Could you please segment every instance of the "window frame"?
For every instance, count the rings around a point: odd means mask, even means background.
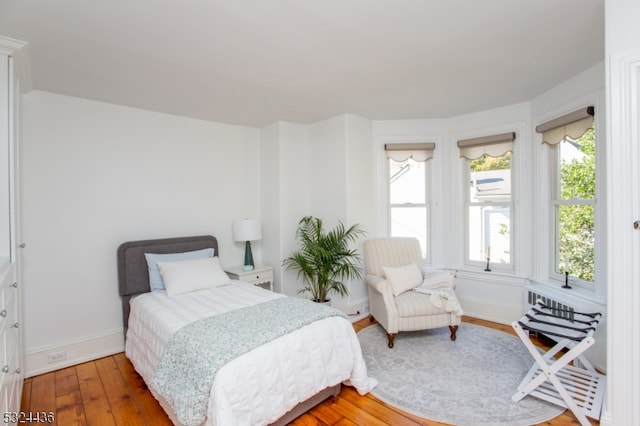
[[[432,194],[431,187],[432,168],[430,159],[423,161],[424,165],[424,203],[415,203],[411,202],[399,203],[392,203],[390,174],[391,174],[391,162],[396,160],[385,157],[385,170],[387,205],[387,234],[391,237],[404,235],[392,235],[392,210],[400,208],[425,208],[425,229],[426,233],[424,241],[424,247],[423,259],[427,264],[431,263],[432,232],[431,227],[432,217],[431,198]]]
[[[471,179],[471,169],[470,164],[473,160],[463,157],[461,159],[463,163],[464,201],[464,242],[463,246],[464,254],[463,259],[466,266],[477,268],[481,268],[486,271],[488,265],[490,270],[494,269],[504,272],[511,272],[515,271],[515,261],[514,250],[515,244],[514,207],[515,203],[514,184],[514,150],[511,150],[510,169],[511,190],[509,201],[471,201],[469,186]],[[474,207],[489,207],[508,208],[509,212],[509,239],[510,263],[502,263],[484,259],[479,261],[470,258],[471,235],[470,211]]]
[[[593,119],[595,144],[595,193],[593,199],[575,198],[565,200],[561,198],[561,154],[560,147],[562,142],[555,145],[543,143],[546,147],[549,164],[549,178],[548,182],[549,190],[548,211],[550,228],[548,248],[549,258],[548,274],[550,279],[565,283],[565,273],[556,269],[562,261],[560,257],[559,225],[560,215],[555,212],[562,206],[591,205],[593,210],[594,232],[594,241],[593,245],[594,255],[594,281],[588,281],[569,274],[570,284],[593,291],[595,290],[598,273],[598,264],[597,260],[598,255],[599,223],[598,205],[599,170],[602,166],[599,153],[599,134],[597,130],[595,115]]]

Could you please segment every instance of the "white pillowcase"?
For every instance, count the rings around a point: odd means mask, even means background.
[[[146,253],[144,255],[148,265],[149,279],[150,287],[151,291],[158,291],[165,290],[164,283],[157,266],[157,262],[170,262],[213,257],[215,254],[214,248],[206,248],[204,249],[186,252],[162,254]]]
[[[221,267],[218,256],[207,258],[170,262],[158,262],[157,264],[165,286],[166,292],[168,296],[173,296],[198,290],[230,284],[231,280]]]
[[[419,267],[414,263],[399,267],[383,267],[383,271],[386,279],[390,282],[394,296],[397,296],[402,293],[417,287],[422,284],[423,280],[422,273]]]

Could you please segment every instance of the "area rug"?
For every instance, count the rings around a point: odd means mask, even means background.
[[[516,403],[510,399],[534,362],[533,358],[518,338],[497,330],[462,322],[457,333],[457,341],[450,341],[448,328],[411,332],[402,332],[396,335],[394,349],[387,348],[387,335],[379,324],[368,327],[358,333],[369,376],[378,380],[380,384],[371,392],[379,399],[406,412],[443,423],[464,426],[518,426],[542,423],[561,414],[565,409],[529,396]]]

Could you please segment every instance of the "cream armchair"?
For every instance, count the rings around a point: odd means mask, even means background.
[[[450,338],[455,341],[457,329],[461,321],[462,312],[453,289],[455,285],[455,275],[449,272],[450,279],[441,290],[437,289],[422,291],[423,287],[419,287],[424,277],[422,270],[423,260],[418,240],[414,238],[393,237],[366,240],[363,245],[364,255],[371,321],[377,320],[388,334],[388,347],[393,348],[395,335],[400,331],[410,331],[437,328],[448,326],[450,330]],[[398,282],[402,278],[408,277],[407,270],[411,278],[412,283]],[[416,280],[420,280],[416,289]],[[411,291],[412,287],[419,291]],[[439,274],[441,279],[444,274]],[[452,296],[447,296],[446,292]]]

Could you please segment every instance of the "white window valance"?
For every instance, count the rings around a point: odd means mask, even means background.
[[[542,143],[546,143],[551,145],[555,145],[569,138],[574,140],[581,137],[585,132],[593,127],[594,107],[589,106],[546,122],[541,124],[536,127],[536,132],[541,133],[543,137]]]
[[[423,162],[433,158],[433,152],[435,148],[435,143],[386,143],[385,148],[386,154],[388,158],[398,162],[406,161],[407,159],[411,158],[415,161],[419,162]]]
[[[486,136],[462,140],[457,141],[460,153],[460,157],[472,160],[477,159],[485,155],[493,157],[499,157],[513,151],[513,145],[515,138],[515,132],[510,132],[499,134]]]

